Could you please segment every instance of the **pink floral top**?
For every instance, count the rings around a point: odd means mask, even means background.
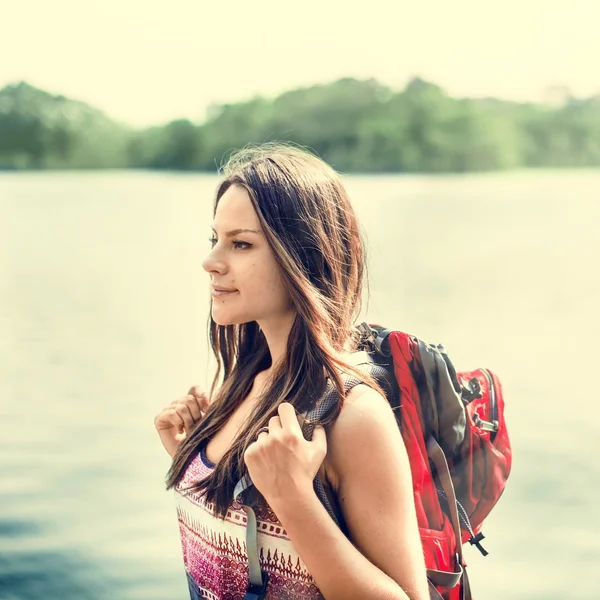
[[[213,503],[208,503],[197,493],[183,495],[182,490],[210,474],[214,467],[207,459],[203,449],[189,466],[182,481],[175,487],[175,494],[184,563],[189,585],[191,599],[228,600],[243,600],[248,584],[248,567],[245,538],[246,534],[246,512],[233,500],[225,520],[213,516]],[[257,538],[260,556],[261,568],[269,573],[269,578],[266,597],[270,600],[324,600],[322,595],[275,514],[268,505],[255,510],[258,528]]]

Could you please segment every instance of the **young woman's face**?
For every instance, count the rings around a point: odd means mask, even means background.
[[[263,235],[259,221],[246,190],[239,186],[231,185],[219,200],[213,224],[212,250],[203,262],[203,268],[211,275],[212,317],[217,324],[222,326],[256,321],[263,327],[269,321],[276,323],[281,320],[291,318],[294,312],[289,295],[285,289],[274,255]]]

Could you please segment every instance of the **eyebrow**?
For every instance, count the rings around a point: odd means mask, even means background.
[[[241,229],[237,229],[226,232],[225,235],[227,237],[233,237],[241,233],[250,233],[261,234],[263,233],[259,230],[240,228]],[[211,228],[213,232],[217,233],[213,226],[212,228]]]

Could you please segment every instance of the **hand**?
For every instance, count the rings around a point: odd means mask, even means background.
[[[325,430],[320,426],[315,427],[311,441],[305,440],[298,421],[295,408],[289,403],[284,402],[278,406],[278,415],[269,419],[269,431],[260,433],[256,441],[249,446],[243,456],[253,483],[271,505],[283,499],[294,497],[302,493],[313,492],[313,481],[326,455],[327,445]]]
[[[154,422],[162,443],[169,455],[173,457],[178,446],[195,426],[203,417],[209,406],[208,396],[197,386],[193,386],[184,397],[179,398],[170,403],[155,417]]]

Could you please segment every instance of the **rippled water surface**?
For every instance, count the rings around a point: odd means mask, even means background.
[[[172,493],[163,491],[169,460],[152,428],[155,413],[194,384],[207,385],[210,368],[205,331],[208,301],[206,277],[200,266],[208,247],[211,201],[218,180],[212,176],[115,173],[0,174],[0,600],[156,600],[185,599],[187,594]],[[368,318],[445,345],[458,369],[488,366],[503,380],[514,455],[513,471],[505,494],[485,525],[488,558],[466,549],[472,585],[477,599],[600,598],[595,574],[600,563],[600,464],[596,459],[600,429],[597,388],[600,291],[599,258],[600,172],[525,173],[462,177],[347,177],[346,182],[367,234],[372,281]]]

